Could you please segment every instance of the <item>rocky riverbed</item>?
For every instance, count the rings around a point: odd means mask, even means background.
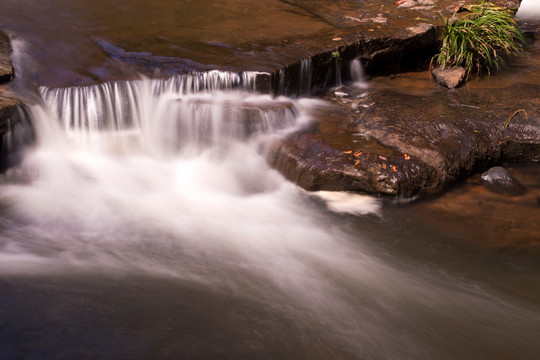
[[[457,6],[468,2],[415,0],[393,3],[374,1],[364,4],[360,12],[356,3],[319,1],[311,2],[294,0],[287,3],[325,23],[331,28],[307,39],[295,39],[291,37],[272,50],[274,58],[285,62],[285,66],[277,65],[259,85],[261,90],[294,95],[336,87],[336,77],[350,80],[352,75],[348,65],[352,59],[361,59],[371,81],[368,90],[351,87],[332,90],[323,95],[330,104],[315,115],[316,121],[306,128],[273,145],[269,158],[270,163],[292,181],[309,190],[337,190],[405,197],[425,197],[439,193],[450,185],[474,173],[506,161],[540,162],[540,104],[536,95],[540,90],[540,81],[525,76],[511,83],[496,85],[484,78],[452,91],[439,87],[425,70],[429,56],[435,51],[438,40],[436,26],[440,24],[439,13],[450,14]],[[8,130],[16,124],[18,101],[1,94],[2,148],[6,148]],[[6,83],[15,75],[9,57],[11,50],[8,37],[0,36],[0,79]],[[120,57],[110,54],[116,61],[137,64],[136,54],[128,50]],[[538,36],[537,28],[531,27],[529,45],[533,57],[540,56],[534,38]],[[290,60],[307,56],[310,62],[307,70],[301,67],[305,62]],[[501,1],[502,5],[516,7],[517,2]],[[385,74],[394,73],[398,75],[376,77],[381,71]],[[311,77],[306,89],[306,75]]]

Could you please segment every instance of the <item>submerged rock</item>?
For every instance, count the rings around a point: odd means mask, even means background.
[[[511,195],[519,195],[525,193],[525,188],[515,179],[511,176],[507,169],[500,166],[496,166],[491,168],[487,171],[482,174],[481,178],[482,182],[486,187],[489,190],[496,193],[503,193]]]
[[[456,88],[462,84],[466,78],[466,70],[462,67],[452,67],[454,68],[446,69],[436,68],[431,71],[436,80],[439,85],[444,86],[450,89]]]

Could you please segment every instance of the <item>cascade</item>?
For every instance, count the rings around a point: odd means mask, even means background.
[[[301,60],[300,70],[299,91],[300,95],[308,95],[311,93],[312,85],[312,62],[311,58]]]
[[[295,106],[291,101],[281,98],[274,99],[269,96],[246,91],[256,88],[256,79],[261,73],[245,72],[241,74],[217,71],[206,73],[197,73],[177,76],[164,80],[143,79],[135,81],[119,81],[89,86],[51,89],[44,87],[40,88],[40,92],[49,113],[62,128],[69,138],[89,144],[100,134],[119,136],[136,136],[137,141],[157,152],[176,153],[181,149],[200,150],[234,139],[244,139],[256,133],[271,134],[295,124],[297,113]]]
[[[350,69],[351,79],[353,82],[353,86],[358,88],[367,89],[368,85],[367,80],[366,82],[365,72],[363,66],[361,62],[358,58],[356,58],[351,61],[350,65]]]
[[[335,88],[338,89],[342,87],[341,67],[342,59],[338,56],[334,58],[335,66]]]

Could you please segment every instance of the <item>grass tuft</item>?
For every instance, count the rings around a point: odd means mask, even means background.
[[[449,18],[444,18],[443,39],[440,53],[434,57],[435,63],[443,69],[458,66],[464,67],[468,73],[474,70],[479,72],[485,71],[489,72],[494,68],[498,70],[504,63],[503,56],[516,54],[523,51],[523,44],[524,39],[514,19],[512,11],[486,1],[482,1],[477,4],[463,7],[461,12],[466,11],[465,15],[459,17],[457,12]]]

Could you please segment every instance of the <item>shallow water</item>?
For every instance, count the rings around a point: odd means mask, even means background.
[[[134,1],[56,0],[44,2],[13,0],[1,0],[0,24],[15,37],[24,40],[33,59],[32,78],[38,85],[55,86],[86,85],[111,80],[135,78],[140,71],[149,75],[154,73],[167,75],[194,70],[226,69],[235,71],[246,70],[274,70],[277,64],[283,65],[292,58],[299,59],[298,51],[305,51],[294,47],[295,39],[312,37],[331,28],[328,24],[297,7],[278,0],[267,0],[255,3],[249,0],[186,0]],[[291,48],[285,51],[281,45]]]
[[[254,93],[249,86],[250,73],[218,72],[156,80],[113,81],[99,85],[61,88],[41,87],[28,96],[36,101],[28,110],[37,130],[38,144],[27,150],[23,163],[0,176],[0,359],[231,359],[536,359],[540,349],[540,274],[537,229],[532,223],[540,209],[534,202],[539,188],[537,168],[510,167],[512,172],[528,189],[522,197],[510,198],[486,192],[475,177],[437,198],[422,203],[349,194],[308,193],[290,183],[265,163],[265,150],[272,140],[307,124],[327,106],[322,100],[275,98]],[[86,24],[80,28],[115,33],[85,22],[84,2],[60,2],[67,11],[51,13],[63,24]],[[22,41],[16,55],[24,71],[32,71],[32,39]],[[68,69],[70,79],[74,63],[84,69],[84,57],[76,59],[67,57],[57,66]],[[494,227],[480,203],[489,204],[492,214],[504,208]],[[27,16],[51,9],[29,1]],[[369,87],[385,86],[394,80],[373,79]],[[104,19],[111,15],[105,6],[92,8]],[[232,15],[248,2],[231,2]],[[182,7],[209,5],[217,2],[183,3]],[[21,37],[35,33],[21,24]],[[52,24],[43,30],[50,35],[59,30]],[[121,1],[109,4],[121,14]],[[73,35],[75,39],[89,39],[86,33]],[[515,235],[526,239],[516,244]],[[48,78],[37,70],[39,80]]]

